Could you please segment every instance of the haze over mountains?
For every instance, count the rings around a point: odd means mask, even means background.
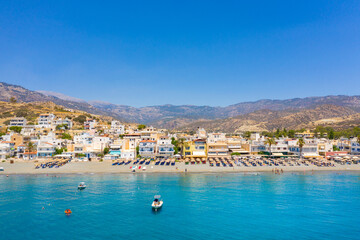
[[[114,104],[100,101],[86,101],[59,93],[47,91],[31,91],[20,86],[4,83],[0,83],[0,101],[8,101],[12,96],[22,102],[32,102],[37,101],[45,102],[50,101],[68,108],[85,111],[91,113],[111,116],[123,121],[149,124],[159,127],[173,129],[192,130],[198,127],[204,127],[213,131],[221,131],[230,132],[271,130],[281,127],[292,128],[313,127],[319,124],[325,125],[330,124],[340,127],[347,124],[355,125],[359,123],[360,103],[360,96],[347,96],[343,95],[333,96],[299,98],[283,100],[261,100],[253,102],[244,102],[224,107],[201,106],[185,105],[177,106],[168,104],[166,105],[142,107],[137,108],[125,105]]]

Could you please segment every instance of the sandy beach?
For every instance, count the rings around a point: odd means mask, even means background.
[[[148,172],[155,173],[182,173],[187,172],[200,173],[205,172],[203,173],[234,172],[272,172],[275,168],[287,172],[321,171],[360,171],[360,164],[343,165],[337,164],[333,167],[319,167],[314,165],[304,166],[280,166],[276,167],[272,166],[265,166],[247,167],[243,166],[225,167],[222,166],[218,167],[214,166],[212,167],[208,164],[201,164],[187,165],[183,162],[176,162],[175,166],[157,165],[149,164],[151,165],[135,165],[137,168],[135,173],[144,173]],[[97,162],[71,162],[58,168],[41,168],[35,169],[35,162],[28,162],[16,162],[12,164],[5,162],[0,163],[0,167],[4,167],[4,171],[0,171],[0,174],[4,175],[13,174],[73,174],[96,173],[132,173],[133,164],[125,165],[117,165],[113,166],[111,161]],[[146,166],[146,170],[139,169],[139,166]]]

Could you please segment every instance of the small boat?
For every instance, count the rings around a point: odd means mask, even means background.
[[[72,211],[69,209],[67,209],[64,211],[67,216],[71,215]]]
[[[162,207],[163,203],[162,199],[161,201],[161,196],[159,195],[155,195],[154,198],[154,200],[152,204],[152,209],[156,211]]]
[[[0,167],[0,171],[4,171],[4,168],[2,167]]]
[[[80,182],[79,186],[78,184],[78,189],[81,190],[85,189],[86,187],[85,182]]]

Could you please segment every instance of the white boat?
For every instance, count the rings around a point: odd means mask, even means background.
[[[161,208],[163,204],[163,200],[162,202],[161,197],[160,195],[155,195],[154,198],[154,200],[152,204],[152,210],[153,208],[156,212],[156,210]]]
[[[86,187],[85,182],[80,182],[79,186],[78,184],[78,189],[81,190],[85,189]]]
[[[4,171],[4,168],[2,167],[0,167],[0,171]]]

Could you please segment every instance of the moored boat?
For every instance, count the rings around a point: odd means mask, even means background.
[[[79,186],[78,184],[78,189],[81,190],[85,189],[86,187],[85,182],[80,182]]]
[[[154,198],[154,200],[152,204],[152,209],[156,211],[157,210],[161,208],[163,204],[163,200],[162,202],[161,197],[160,195],[155,195]]]

